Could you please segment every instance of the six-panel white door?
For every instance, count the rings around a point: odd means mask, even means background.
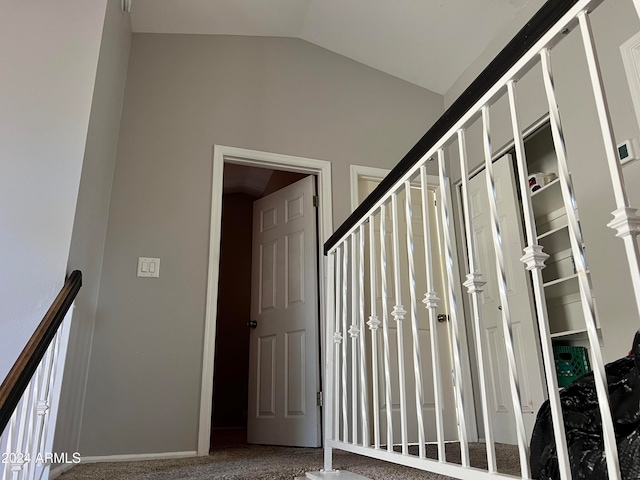
[[[320,446],[319,411],[317,404],[319,354],[318,331],[318,311],[316,212],[313,202],[315,191],[315,178],[309,176],[297,182],[254,202],[253,221],[252,283],[251,318],[257,322],[257,327],[251,331],[250,340],[249,391],[247,443],[315,447]]]
[[[536,414],[546,397],[540,359],[539,339],[531,295],[531,284],[529,275],[520,259],[523,254],[523,231],[515,188],[516,182],[511,155],[505,155],[494,163],[495,186],[505,264],[510,311],[523,415],[528,436],[531,436]],[[515,421],[510,392],[506,352],[501,318],[500,303],[485,175],[484,169],[469,181],[469,195],[480,270],[486,282],[481,300],[486,358],[485,363],[490,370],[488,387],[493,409],[495,441],[510,444],[517,444]]]

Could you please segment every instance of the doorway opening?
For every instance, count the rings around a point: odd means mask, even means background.
[[[445,275],[443,259],[444,255],[442,224],[440,206],[440,181],[438,177],[427,174],[427,202],[429,206],[429,226],[431,234],[432,256],[434,271],[434,286],[442,298],[438,312],[447,316],[450,312],[444,288]],[[454,400],[453,384],[451,380],[451,347],[449,335],[450,323],[438,323],[436,337],[440,347],[440,372],[444,401],[444,433],[447,440],[457,439],[457,422],[453,408]],[[422,205],[420,199],[420,179],[411,182],[414,218],[413,237],[415,242],[413,255],[416,265],[423,265],[416,269],[416,290],[426,292],[426,279],[424,278],[425,250],[422,233]],[[390,171],[367,166],[351,165],[351,206],[353,211]],[[433,369],[430,343],[431,333],[424,309],[419,311],[418,317],[423,365],[423,385],[432,385],[434,376],[430,376]],[[462,328],[460,332],[462,375],[465,391],[471,391],[470,364],[466,331]],[[434,425],[429,431],[435,433],[435,403],[433,390],[425,388],[425,406],[423,415],[427,422]],[[477,441],[477,432],[473,402],[465,402],[465,414],[467,418],[467,436],[470,441]],[[401,271],[407,271],[406,260],[406,243],[400,242]],[[417,442],[416,422],[410,419],[408,435],[411,442]],[[461,298],[461,283],[458,272],[454,272],[457,298]],[[401,212],[399,217],[404,218],[405,193],[401,192],[398,198]],[[391,402],[397,397],[397,385],[392,385]],[[399,237],[406,238],[406,231],[400,221]],[[388,285],[393,285],[390,267],[386,273]],[[450,189],[448,182],[444,192],[451,204]],[[409,352],[405,350],[405,364],[409,364],[412,360]],[[387,216],[386,232],[391,232],[393,228]],[[405,341],[408,345],[412,340],[407,328]],[[414,394],[408,393],[407,400],[409,404],[413,401]],[[456,249],[453,250],[454,264],[458,262]],[[391,338],[395,336],[396,330],[390,327]],[[379,230],[379,221],[374,228],[377,237]],[[414,413],[415,407],[409,406],[406,411]],[[408,291],[409,287],[407,283],[401,290]],[[462,310],[458,309],[458,317],[462,318]],[[391,286],[388,293],[392,302]],[[399,443],[400,439],[395,437],[394,443]],[[392,372],[397,366],[391,365]],[[408,278],[400,281],[408,283]],[[380,412],[381,421],[385,420]]]
[[[224,168],[223,179],[223,193],[219,295],[214,367],[213,405],[211,423],[211,451],[220,448],[247,444],[247,426],[248,408],[251,305],[252,231],[254,202],[306,177],[306,174],[227,163]]]
[[[321,259],[316,265],[317,281],[314,322],[316,331],[306,334],[316,345],[316,358],[321,350],[320,339],[324,338],[322,324],[316,325],[324,312],[324,287],[323,282],[325,265],[321,251],[322,245],[332,230],[330,162],[215,145],[213,163],[212,206],[209,267],[198,444],[198,455],[207,455],[211,448],[246,441],[245,430],[250,413],[265,417],[263,405],[256,406],[256,399],[266,398],[250,392],[248,384],[250,330],[247,310],[251,289],[251,256],[251,236],[251,213],[254,201],[270,192],[285,191],[296,185],[284,186],[305,177],[314,176],[318,194],[317,217],[314,212],[313,250],[315,259]],[[298,375],[301,384],[312,383],[313,397],[304,405],[305,409],[316,410],[315,389],[320,390],[320,362],[315,359],[311,376]],[[289,355],[296,350],[295,340],[306,336],[285,333],[284,338],[289,349],[285,353]],[[317,423],[312,429],[320,444],[320,414],[317,410]],[[283,421],[274,417],[274,426],[288,421],[296,413],[291,410]],[[260,380],[249,384],[264,383],[266,369],[261,369]],[[234,284],[244,284],[247,288],[233,288]],[[232,226],[225,225],[225,217],[230,218]],[[254,400],[253,408],[249,406],[248,396]],[[284,400],[285,405],[294,400],[292,396]],[[263,359],[266,349],[258,347]],[[288,368],[279,362],[276,369]],[[225,238],[225,233],[230,233],[232,238]],[[229,241],[232,253],[227,253]],[[214,364],[216,387],[214,391]],[[286,383],[287,391],[293,390]],[[274,367],[272,377],[277,375]]]

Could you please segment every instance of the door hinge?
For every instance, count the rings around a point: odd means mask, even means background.
[[[314,207],[318,207],[319,205],[319,196],[315,195],[313,197],[313,205]]]
[[[317,406],[323,407],[323,392],[321,391],[319,392],[317,392]]]

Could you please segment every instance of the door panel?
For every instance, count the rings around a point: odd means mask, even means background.
[[[249,443],[315,447],[320,445],[319,408],[316,404],[316,393],[319,387],[318,297],[316,232],[317,224],[316,211],[312,204],[315,191],[314,178],[310,176],[254,202],[252,289],[251,317],[258,322],[250,337],[249,403],[247,439]]]
[[[533,304],[529,274],[520,260],[524,247],[523,232],[515,187],[516,183],[511,156],[507,155],[494,162],[494,169],[498,215],[500,226],[509,304],[511,313],[512,332],[523,414],[527,433],[530,438],[535,420],[535,414],[546,397],[540,361],[538,333]],[[495,442],[517,444],[515,420],[511,398],[506,350],[501,315],[501,310],[485,174],[483,170],[469,181],[469,192],[478,257],[479,268],[486,282],[481,298],[481,304],[485,345],[490,382],[489,390],[491,394],[490,403],[494,410],[494,422]]]

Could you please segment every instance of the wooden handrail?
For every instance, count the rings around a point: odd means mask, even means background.
[[[66,315],[82,285],[82,275],[80,271],[76,270],[69,275],[63,287],[29,340],[0,387],[0,434],[4,431],[24,392]]]

